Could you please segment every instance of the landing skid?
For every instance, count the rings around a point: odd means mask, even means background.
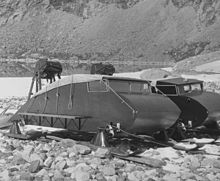
[[[89,116],[71,116],[65,115],[47,114],[28,113],[19,113],[20,116],[24,119],[25,123],[25,124],[29,124],[42,126],[57,127],[67,129],[76,130],[80,131],[84,126],[86,123],[87,119],[92,118]]]

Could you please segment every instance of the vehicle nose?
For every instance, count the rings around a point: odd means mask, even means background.
[[[183,123],[188,124],[188,121],[192,121],[192,125],[190,126],[195,127],[201,125],[207,117],[208,116],[208,112],[206,108],[197,100],[196,101],[195,96],[173,96],[171,97],[170,95],[170,99],[180,108],[181,112],[179,119],[180,121],[181,119]]]
[[[208,116],[205,121],[205,122],[210,120],[215,121],[220,120],[220,95],[216,93],[212,92],[203,92],[201,95],[193,97],[193,99],[195,99],[197,101],[207,109]]]
[[[177,120],[181,112],[180,110],[169,98],[162,95],[155,94],[151,94],[149,95],[138,96],[136,95],[126,95],[125,97],[132,105],[136,110],[137,111],[136,118],[134,121],[134,123],[130,126],[129,131],[142,134],[147,133],[151,134],[157,131],[164,130],[172,126]]]

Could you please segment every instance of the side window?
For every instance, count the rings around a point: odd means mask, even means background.
[[[158,85],[157,87],[163,94],[170,95],[176,95],[177,94],[176,89],[177,88],[173,85]]]
[[[143,85],[143,93],[150,93],[151,91],[150,90],[150,86],[146,83],[144,84]]]
[[[184,85],[183,88],[185,93],[190,91],[191,90],[190,85]]]
[[[129,93],[130,91],[130,83],[127,81],[110,81],[110,85],[112,89],[113,89],[117,92]]]
[[[147,83],[146,84],[137,82],[138,83],[131,83],[130,86],[130,92],[133,93],[145,94],[150,92],[149,87]]]
[[[91,81],[93,82],[89,82],[87,83],[88,91],[89,92],[107,92],[108,90],[105,84],[101,81]]]
[[[191,87],[192,91],[196,90],[197,91],[201,91],[202,89],[202,88],[201,84],[192,84]]]
[[[143,84],[137,83],[131,83],[130,86],[130,92],[133,93],[142,93],[143,91]]]

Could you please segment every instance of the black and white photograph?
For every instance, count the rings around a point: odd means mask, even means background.
[[[0,181],[220,181],[220,0],[0,0]]]

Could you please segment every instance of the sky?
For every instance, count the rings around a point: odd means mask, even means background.
[[[8,77],[0,77],[0,98],[10,97],[14,96],[19,97],[27,96],[28,94],[29,89],[31,84],[31,78],[29,77],[24,77],[20,78],[14,77],[6,78]]]
[[[13,96],[18,97],[23,97],[28,96],[28,94],[30,87],[32,78],[30,77],[0,77],[0,98],[13,97]],[[220,82],[220,61],[217,61],[209,63],[198,66],[195,69],[200,72],[201,70],[201,74],[195,75],[188,75],[184,74],[180,76],[188,78],[193,78],[205,81],[206,82],[212,82],[210,81]],[[141,74],[145,71],[138,71],[140,72],[135,72],[121,73],[115,74],[115,76],[119,76],[137,78],[141,77]],[[215,74],[206,74],[202,73],[202,72],[208,72],[212,72]],[[172,71],[172,68],[168,67],[170,68],[164,69],[167,71]]]

